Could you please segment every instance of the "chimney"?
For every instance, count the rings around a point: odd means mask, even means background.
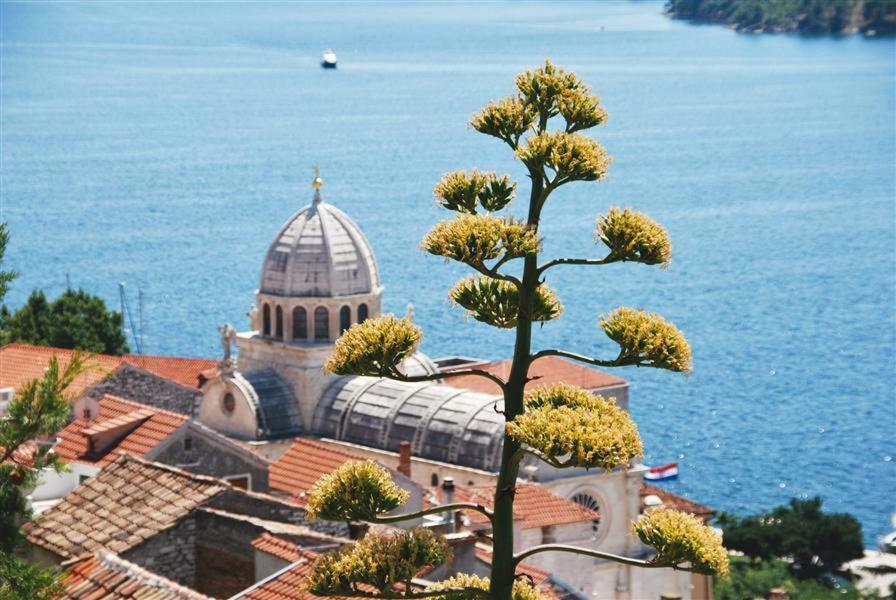
[[[782,588],[772,588],[769,592],[768,600],[790,600],[790,597],[786,590]]]
[[[454,492],[455,488],[453,480],[453,477],[447,476],[449,477],[444,477],[442,485],[443,499],[442,497],[443,504],[450,504],[454,502]],[[451,511],[446,513],[445,512],[446,533],[454,533],[456,530],[456,525],[455,512]]]
[[[411,478],[411,444],[407,441],[401,441],[399,449],[399,461],[397,471],[409,478]]]

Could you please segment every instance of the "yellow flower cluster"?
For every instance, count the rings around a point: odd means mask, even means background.
[[[496,137],[515,147],[521,137],[534,123],[537,115],[533,109],[517,97],[509,97],[499,100],[490,102],[482,111],[471,118],[470,125],[479,132]]]
[[[513,328],[517,324],[519,305],[519,291],[516,285],[510,282],[491,278],[474,276],[459,281],[449,293],[451,301],[467,310],[468,314],[477,320],[501,328]],[[533,309],[530,316],[531,320],[535,322],[548,321],[556,318],[562,313],[563,307],[552,290],[545,285],[541,285],[536,290]]]
[[[394,373],[400,363],[414,352],[422,336],[421,331],[408,319],[385,315],[354,325],[342,334],[335,344],[333,352],[323,368],[327,373],[345,375],[357,375],[386,376]]]
[[[556,66],[547,60],[544,66],[532,71],[527,71],[517,76],[516,83],[524,104],[532,107],[544,120],[561,114],[567,122],[567,131],[575,131],[589,128],[604,122],[608,115],[600,105],[599,98],[591,93],[590,88],[573,73]]]
[[[556,172],[556,180],[562,183],[569,181],[591,181],[599,179],[605,175],[612,160],[603,147],[594,140],[581,134],[556,131],[546,131],[530,137],[516,151],[517,156],[528,166],[539,169],[546,167]]]
[[[401,506],[408,500],[410,494],[395,484],[390,474],[386,469],[372,461],[347,461],[330,473],[321,477],[308,492],[307,501],[307,513],[310,519],[321,519],[333,521],[371,521],[375,516],[384,514]]]
[[[657,508],[648,511],[632,524],[632,531],[642,542],[656,549],[657,553],[651,563],[672,566],[690,562],[690,568],[698,572],[727,577],[729,572],[729,558],[720,535],[693,515],[666,508]]]
[[[451,578],[434,584],[426,588],[427,592],[443,590],[453,588],[473,588],[485,590],[489,589],[490,582],[488,578],[460,573]],[[513,583],[512,600],[547,600],[546,596],[537,589],[525,581],[518,579]],[[470,600],[483,598],[479,593],[458,591],[430,597],[434,600]]]
[[[504,255],[511,258],[515,258],[537,253],[540,246],[540,240],[535,229],[529,227],[524,223],[512,219],[489,215],[469,214],[460,214],[451,221],[441,221],[430,230],[421,242],[422,249],[432,254],[442,256],[472,265],[482,265],[486,262]]]
[[[675,326],[656,314],[630,308],[621,307],[600,319],[600,323],[606,334],[620,346],[620,359],[628,362],[680,372],[690,371],[692,360],[690,347],[685,337]]]
[[[416,528],[409,531],[402,531],[391,534],[369,534],[349,548],[320,556],[315,563],[307,580],[307,588],[311,593],[324,596],[351,595],[359,591],[365,591],[362,586],[372,586],[382,593],[394,593],[391,586],[409,581],[424,567],[438,566],[451,558],[450,548],[443,538],[424,528]]]
[[[487,211],[499,211],[512,201],[516,188],[516,184],[511,182],[508,175],[500,176],[494,173],[484,173],[474,169],[469,173],[462,171],[455,171],[444,175],[434,189],[434,194],[438,203],[445,208],[458,212],[473,214],[477,213],[477,204]]]
[[[671,260],[671,244],[666,229],[642,213],[627,208],[623,210],[613,207],[606,214],[599,217],[596,229],[597,238],[610,248],[610,259],[638,262],[652,265],[656,264],[667,265]]]
[[[558,384],[539,388],[527,393],[524,401],[526,412],[506,424],[507,434],[533,449],[555,466],[595,468],[610,470],[628,465],[631,460],[643,454],[643,449],[637,428],[627,412],[617,406],[612,399],[606,400],[579,387],[567,384]]]

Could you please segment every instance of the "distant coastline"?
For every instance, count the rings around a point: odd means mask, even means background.
[[[695,21],[724,24],[738,31],[757,33],[774,33],[791,32],[838,35],[862,34],[867,36],[896,34],[896,0],[667,0],[666,11],[673,18]]]

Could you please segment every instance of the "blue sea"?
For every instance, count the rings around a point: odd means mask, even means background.
[[[676,322],[694,345],[695,371],[688,378],[647,369],[616,372],[632,381],[632,410],[646,443],[648,464],[680,461],[682,477],[669,488],[720,509],[747,514],[784,503],[791,497],[823,496],[826,509],[857,514],[869,545],[889,528],[896,501],[896,206],[894,106],[896,43],[893,39],[738,34],[726,28],[670,20],[659,1],[628,2],[350,3],[0,3],[0,202],[12,235],[7,264],[21,273],[6,301],[16,308],[35,287],[56,296],[69,283],[100,295],[118,308],[118,283],[123,281],[134,309],[138,287],[144,294],[145,352],[213,357],[220,354],[216,325],[227,321],[245,329],[264,254],[280,224],[311,198],[312,165],[321,164],[325,197],[359,222],[374,246],[385,286],[384,308],[400,314],[412,302],[430,355],[460,354],[500,359],[511,354],[512,335],[469,320],[447,303],[446,292],[466,271],[420,252],[417,242],[442,213],[432,199],[433,184],[448,170],[473,167],[512,173],[526,190],[524,174],[502,143],[472,131],[467,119],[489,100],[510,94],[515,74],[548,58],[579,73],[601,96],[611,120],[592,132],[615,158],[604,182],[565,186],[551,198],[542,227],[546,256],[602,256],[593,242],[594,219],[611,204],[645,211],[669,228],[675,259],[669,270],[634,265],[553,269],[548,280],[566,304],[564,317],[537,330],[534,345],[610,357],[614,348],[597,327],[598,316],[622,304],[658,311]],[[317,63],[325,46],[338,52],[339,70],[323,71]]]

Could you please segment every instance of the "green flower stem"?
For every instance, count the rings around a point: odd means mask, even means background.
[[[432,381],[461,376],[472,375],[483,377],[488,379],[500,386],[503,391],[506,387],[506,382],[499,377],[487,371],[479,369],[464,369],[455,371],[413,376],[408,376],[396,371],[384,375],[384,377],[395,380],[409,382],[415,382]]]
[[[338,595],[342,597],[372,598],[381,599],[399,599],[406,598],[410,599],[423,598],[430,598],[439,596],[443,596],[449,593],[459,593],[476,595],[487,599],[489,596],[487,591],[479,588],[467,587],[461,588],[451,588],[440,590],[396,593],[372,592],[366,592],[357,590],[352,592],[346,592],[340,591]]]
[[[499,272],[498,268],[509,260],[516,257],[509,256],[505,254],[493,267],[489,268],[482,263],[476,264],[468,263],[468,265],[478,272],[489,277],[510,282],[514,284],[518,287],[521,285],[521,281],[516,277]]]
[[[600,551],[572,546],[557,544],[545,544],[532,547],[513,556],[515,566],[528,557],[535,554],[545,552],[563,552],[577,554],[608,560],[619,563],[629,565],[645,568],[671,568],[675,570],[686,571],[693,571],[691,569],[674,565],[656,563],[639,559],[631,558]]]
[[[419,518],[428,515],[457,510],[473,510],[481,513],[491,520],[493,516],[492,511],[486,507],[478,504],[468,503],[451,503],[442,505],[412,513],[408,513],[397,515],[389,515],[377,516],[369,522],[383,524],[399,522]]]
[[[555,266],[562,265],[604,265],[622,261],[625,259],[617,258],[610,255],[602,259],[561,258],[552,260],[539,267],[538,272],[540,274]]]
[[[634,359],[625,359],[601,360],[562,350],[556,349],[545,349],[530,356],[530,363],[540,358],[547,356],[558,356],[602,367],[617,367],[628,366],[653,367],[654,365],[650,363],[640,362]]]

